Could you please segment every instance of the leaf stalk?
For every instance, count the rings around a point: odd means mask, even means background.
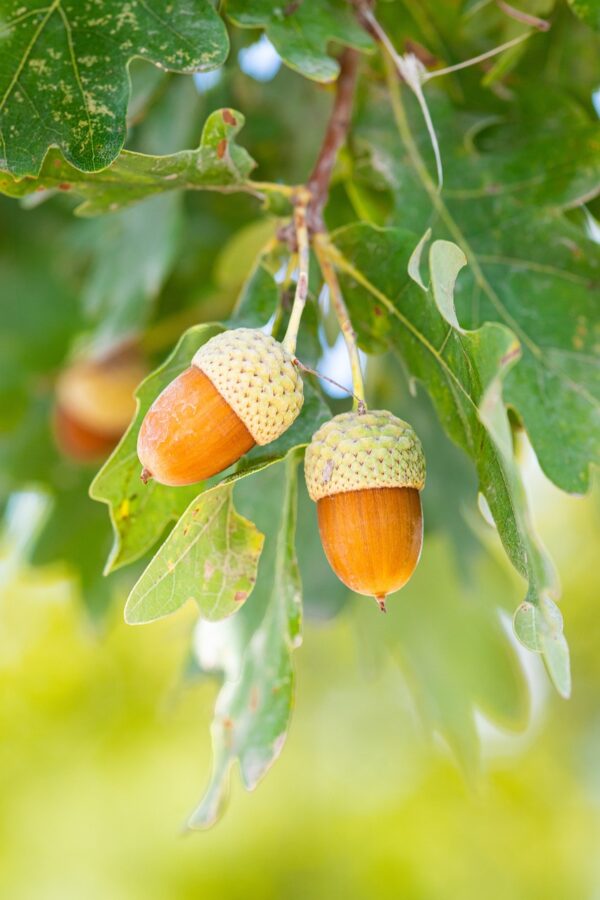
[[[339,326],[345,342],[350,363],[353,389],[353,409],[363,410],[366,408],[364,383],[356,336],[341,290],[335,269],[328,252],[329,241],[326,235],[318,232],[313,239],[313,246],[325,283],[328,287],[331,301]]]
[[[297,193],[293,219],[298,259],[298,274],[291,316],[285,336],[282,343],[284,347],[290,354],[294,356],[301,319],[305,306],[308,293],[310,257],[310,247],[307,220],[307,211],[311,196],[307,188],[300,188]]]

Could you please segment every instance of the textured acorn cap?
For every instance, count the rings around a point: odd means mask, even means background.
[[[345,492],[375,488],[409,487],[422,490],[425,480],[425,461],[421,443],[411,426],[388,411],[375,411],[342,413],[326,423],[315,433],[305,455],[305,478],[310,497],[315,502],[325,497]]]
[[[209,379],[247,428],[256,444],[263,445],[273,441],[289,428],[300,412],[303,402],[303,386],[301,377],[293,362],[292,357],[277,340],[259,330],[243,328],[225,332],[212,338],[197,351],[192,361]]]

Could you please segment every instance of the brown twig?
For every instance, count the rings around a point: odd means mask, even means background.
[[[307,212],[308,227],[311,233],[324,231],[323,210],[328,198],[331,177],[338,153],[345,140],[351,120],[353,102],[357,78],[358,65],[360,56],[358,51],[347,47],[340,56],[340,72],[336,84],[336,93],[334,103],[325,134],[315,165],[307,183],[307,187],[311,194],[311,200]]]
[[[339,151],[345,140],[351,120],[353,101],[356,84],[360,54],[352,48],[346,48],[339,57],[340,71],[336,84],[335,99],[320,149],[313,169],[305,186],[295,190],[293,200],[295,204],[303,203],[308,190],[310,199],[306,208],[306,223],[309,236],[324,231],[323,210],[327,202],[332,173]],[[296,249],[296,233],[293,221],[279,230],[278,235],[279,240],[286,242],[292,249]]]
[[[293,202],[304,204],[307,190],[310,196],[306,211],[306,223],[309,235],[324,231],[323,210],[327,202],[331,177],[338,153],[345,140],[351,120],[353,102],[360,54],[354,49],[346,48],[339,57],[340,71],[336,84],[335,99],[327,126],[314,167],[305,185],[294,189]],[[278,239],[288,243],[292,249],[296,250],[296,232],[293,221],[279,230]]]

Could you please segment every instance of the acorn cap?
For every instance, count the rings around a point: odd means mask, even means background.
[[[411,426],[387,410],[352,412],[340,414],[322,426],[314,435],[305,455],[305,478],[310,497],[315,502],[325,497],[344,492],[376,488],[410,487],[421,491],[425,482],[425,460],[421,443]]]
[[[259,330],[246,328],[238,328],[215,336],[202,346],[193,357],[192,364],[200,369],[210,380],[216,389],[245,425],[257,445],[264,445],[273,441],[289,428],[300,412],[303,402],[303,386],[301,377],[290,355],[277,340]]]

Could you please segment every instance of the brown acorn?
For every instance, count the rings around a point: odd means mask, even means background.
[[[62,453],[79,462],[90,462],[105,458],[116,445],[127,428],[135,410],[134,390],[146,374],[145,367],[136,349],[127,348],[100,359],[79,361],[62,372],[56,383],[56,403],[53,418],[54,431],[57,443]]]
[[[143,421],[138,438],[138,455],[143,467],[142,478],[145,482],[150,478],[167,485],[187,485],[203,480],[226,469],[254,446],[267,444],[279,437],[295,420],[303,404],[302,381],[291,356],[278,341],[259,330],[240,328],[217,335],[201,347],[194,356],[191,366],[173,380],[152,404]]]
[[[425,462],[421,444],[411,426],[387,411],[345,412],[323,425],[314,435],[305,455],[305,475],[309,494],[316,503],[321,541],[329,563],[342,582],[357,593],[374,597],[385,612],[385,598],[405,585],[417,565],[422,548],[423,520],[419,493],[425,482]]]

